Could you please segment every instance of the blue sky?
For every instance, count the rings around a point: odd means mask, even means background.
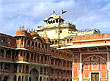
[[[99,30],[103,33],[110,33],[110,0],[0,0],[0,32],[11,35],[15,36],[16,30],[18,30],[20,26],[24,26],[27,29],[37,29],[37,25],[38,26],[43,24],[43,20],[52,13],[53,10],[57,12],[56,13],[61,15],[61,11],[62,9],[67,11],[68,12],[64,14],[63,17],[66,21],[67,23],[68,21],[76,25],[77,29],[94,29],[92,28],[101,29]]]

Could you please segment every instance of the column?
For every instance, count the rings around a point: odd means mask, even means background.
[[[79,81],[82,81],[82,54],[80,52],[80,65],[79,76]]]
[[[18,81],[18,75],[16,75],[16,81]]]
[[[25,38],[23,38],[23,47],[25,47]]]
[[[109,73],[108,74],[109,79],[108,77],[109,81],[110,81],[110,66],[109,68],[110,58],[109,60],[110,56],[108,51],[107,54],[107,69]]]

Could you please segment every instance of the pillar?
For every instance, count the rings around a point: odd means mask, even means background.
[[[82,81],[82,54],[80,54],[80,65],[79,76],[79,81]]]

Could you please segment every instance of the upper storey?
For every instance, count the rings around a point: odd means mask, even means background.
[[[57,15],[54,11],[54,14],[53,12],[51,16],[50,14],[50,16],[45,18],[44,20],[45,24],[43,27],[39,26],[38,29],[38,30],[42,30],[52,28],[54,28],[61,27],[59,28],[64,27],[68,27],[69,29],[69,26],[71,30],[71,28],[74,30],[76,30],[76,29],[75,25],[71,24],[71,26],[70,23],[64,23],[65,20],[59,15]],[[72,27],[73,26],[73,29]]]
[[[73,39],[72,44],[73,42],[73,46],[77,48],[82,47],[87,47],[100,46],[106,46],[104,45],[109,46],[110,44],[110,33],[106,33],[102,34],[96,34],[92,35],[78,36],[74,36]]]
[[[16,39],[14,37],[4,34],[0,33],[0,46],[3,47],[12,48],[16,48]]]

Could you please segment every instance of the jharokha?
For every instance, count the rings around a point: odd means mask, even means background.
[[[97,29],[83,30],[78,30],[74,24],[67,22],[65,22],[63,18],[59,15],[58,15],[54,12],[53,14],[48,17],[47,16],[44,20],[45,24],[42,25],[44,26],[38,26],[38,30],[27,30],[23,27],[20,27],[20,29],[16,31],[16,36],[11,36],[1,33],[0,34],[0,81],[110,81],[110,33],[99,33],[101,32]]]

